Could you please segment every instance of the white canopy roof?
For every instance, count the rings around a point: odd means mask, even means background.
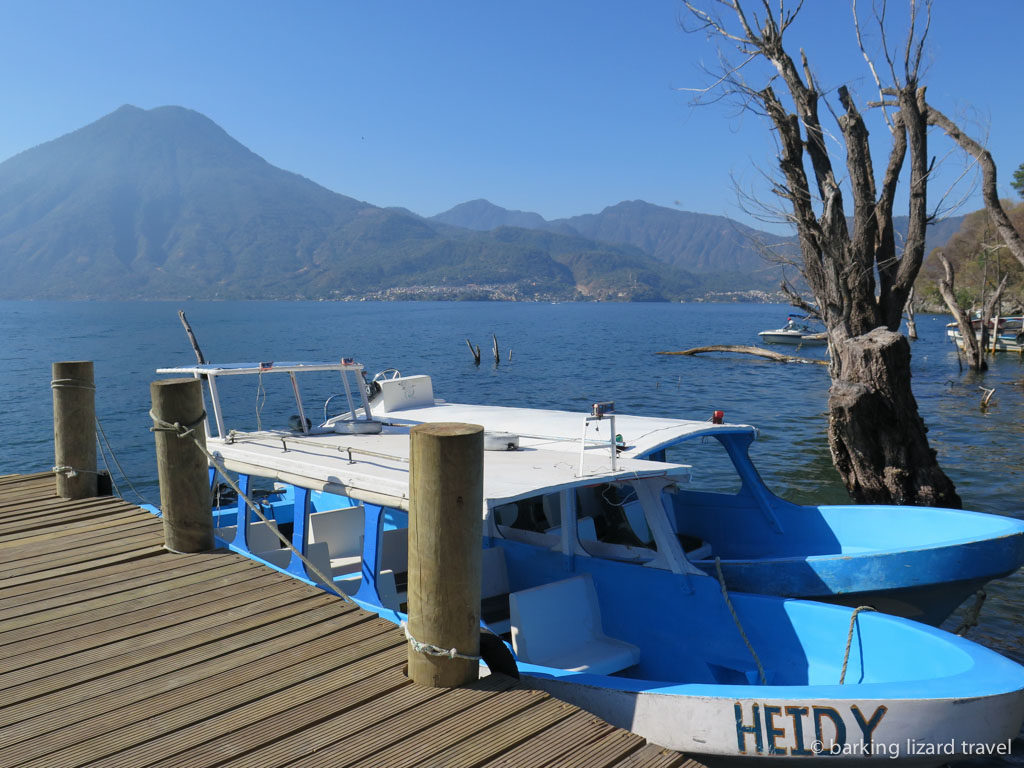
[[[587,413],[503,406],[475,405],[439,402],[432,406],[405,408],[381,413],[378,404],[373,405],[375,416],[396,423],[416,424],[448,421],[480,424],[488,431],[502,431],[520,435],[521,445],[549,450],[578,453]],[[620,455],[624,457],[646,456],[665,447],[699,435],[745,432],[756,434],[756,429],[750,425],[720,424],[703,421],[615,414],[615,432],[622,435],[626,448]],[[601,421],[590,422],[587,434],[588,441],[609,442],[609,421],[607,417]]]
[[[402,509],[408,509],[409,487],[409,437],[407,429],[388,428],[379,435],[301,434],[278,432],[233,433],[228,439],[210,438],[207,446],[230,470],[274,479],[312,489],[338,493],[366,501]],[[690,467],[683,465],[619,458],[617,471],[612,471],[609,450],[595,447],[586,451],[583,476],[579,475],[578,456],[570,457],[564,452],[527,447],[516,451],[484,451],[484,497],[489,506],[556,491],[628,478],[669,477],[679,480],[688,479]]]

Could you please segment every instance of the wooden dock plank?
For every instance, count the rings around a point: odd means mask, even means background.
[[[148,768],[362,767],[411,768],[428,762],[450,768],[546,768],[557,765],[596,768],[701,768],[680,754],[645,744],[642,739],[498,674],[456,690],[414,686],[404,674],[408,646],[400,629],[330,594],[227,551],[178,556],[163,549],[160,519],[116,498],[63,501],[56,496],[53,473],[0,476],[0,645],[7,663],[0,667],[0,765],[22,768]]]
[[[166,619],[176,621],[181,616],[194,615],[194,601],[197,596],[207,595],[213,603],[227,590],[237,584],[237,571],[223,575],[215,574],[206,576],[197,573],[190,579],[178,580],[142,590],[131,590],[137,593],[127,597],[116,592],[105,599],[85,600],[78,604],[67,605],[6,622],[2,625],[5,631],[0,631],[0,652],[10,651],[3,646],[20,644],[27,640],[37,646],[43,635],[47,644],[62,653],[68,650],[61,645],[66,642],[82,641],[99,634],[101,644],[112,632],[119,633],[130,625]],[[277,580],[266,575],[248,577],[245,583],[246,591],[279,584]],[[93,638],[87,642],[98,642]]]
[[[505,692],[500,696],[492,696],[461,711],[458,717],[448,717],[440,721],[432,720],[416,733],[398,743],[393,743],[358,761],[352,761],[350,755],[339,755],[331,761],[336,765],[350,765],[354,768],[410,768],[463,740],[494,724],[551,700],[539,692],[525,689],[514,689]],[[308,760],[297,762],[296,767],[312,768],[314,761]]]
[[[144,578],[153,573],[164,570],[179,569],[198,570],[197,565],[184,558],[172,558],[155,557],[137,561],[127,561],[117,564],[113,564],[81,574],[74,574],[49,579],[43,584],[33,583],[13,586],[0,583],[0,610],[9,606],[35,602],[44,603],[55,595],[73,593],[80,589],[87,589],[97,585],[119,584],[127,580],[133,580],[136,574]],[[223,551],[190,556],[190,558],[210,558],[215,556],[237,560],[237,556]]]
[[[322,680],[329,691],[313,698],[307,698],[312,690],[307,686],[298,691],[303,697],[283,701],[283,697],[268,697],[165,737],[178,751],[167,750],[157,739],[131,754],[131,762],[118,760],[118,755],[106,762],[110,768],[121,765],[125,768],[149,764],[147,754],[159,748],[165,757],[152,764],[153,768],[173,768],[184,765],[194,768],[211,768],[228,756],[237,755],[271,744],[312,724],[343,713],[354,707],[410,685],[403,672],[406,656],[405,646],[398,646],[335,671]]]
[[[132,635],[122,633],[123,638],[107,645],[95,646],[69,656],[53,658],[51,649],[44,648],[37,650],[38,658],[46,660],[0,675],[0,689],[7,687],[6,694],[23,696],[29,698],[100,675],[107,674],[113,669],[122,669],[166,654],[166,644],[170,641],[181,639],[187,642],[194,631],[229,627],[234,620],[252,616],[263,620],[266,611],[274,608],[284,599],[295,604],[302,611],[302,601],[312,608],[310,597],[297,594],[283,585],[276,585],[270,590],[261,591],[262,599],[235,606],[225,613],[214,613],[195,620],[176,623],[146,634]],[[20,655],[19,660],[32,661],[35,657],[32,652]],[[197,612],[206,606],[196,606]]]
[[[163,544],[157,545],[144,545],[127,548],[114,554],[96,558],[91,561],[85,561],[62,567],[30,572],[15,576],[10,576],[0,582],[0,589],[28,584],[46,583],[53,578],[68,575],[87,573],[106,565],[137,560],[148,557],[166,554]]]
[[[320,765],[332,765],[337,754],[354,759],[371,754],[382,746],[386,746],[418,732],[431,721],[456,714],[474,704],[513,687],[515,682],[502,676],[493,676],[479,681],[470,687],[453,690],[415,686],[410,683],[402,688],[374,699],[369,700],[343,713],[314,724],[288,737],[238,757],[230,763],[233,768],[272,768],[304,761],[311,766],[317,766],[317,755],[325,759]]]
[[[546,698],[537,704],[510,716],[505,717],[467,737],[459,739],[449,746],[431,754],[430,761],[440,765],[475,767],[524,743],[528,742],[538,733],[570,717],[576,709],[556,699]],[[419,764],[416,755],[412,754],[405,764],[411,767]],[[450,739],[446,739],[435,746],[439,746]]]
[[[523,742],[499,756],[481,764],[481,768],[546,768],[564,754],[577,750],[613,730],[612,726],[585,712],[575,711],[568,717],[534,735],[530,740]]]
[[[37,614],[81,602],[88,601],[132,590],[125,590],[123,574],[109,574],[101,579],[85,580],[78,584],[73,581],[51,588],[27,593],[4,600],[0,598],[0,619],[7,627],[7,622],[28,614]],[[235,556],[227,556],[219,563],[211,560],[205,571],[197,571],[193,565],[175,565],[173,560],[153,557],[151,566],[141,562],[131,573],[131,583],[134,589],[159,586],[163,582],[175,580],[179,577],[202,578],[204,574],[223,574],[248,569],[247,563]]]
[[[349,643],[339,652],[335,638],[327,637],[312,651],[303,646],[284,649],[280,647],[269,648],[260,660],[233,670],[147,699],[14,746],[9,753],[0,750],[0,766],[16,757],[24,766],[61,768],[94,762],[123,750],[204,721],[271,694],[282,692],[285,698],[290,687],[309,680],[324,671],[396,646],[398,638],[382,634],[367,620],[348,631]],[[323,650],[328,646],[335,651],[308,658],[308,654]]]
[[[644,739],[634,734],[620,730],[613,730],[600,738],[573,752],[564,755],[552,764],[551,768],[610,768],[641,748],[645,743]]]
[[[30,699],[17,708],[0,709],[0,744],[7,744],[8,735],[14,741],[24,737],[24,732],[13,730],[11,725],[55,713],[58,725],[103,712],[193,681],[217,674],[260,657],[264,642],[282,635],[289,635],[299,642],[333,631],[349,619],[349,606],[330,603],[317,607],[289,606],[233,623],[231,634],[225,634],[223,627],[189,635],[164,646],[165,655],[112,671],[115,661],[102,661],[104,675]],[[30,724],[29,728],[40,728],[39,724]],[[87,707],[74,707],[88,701]]]

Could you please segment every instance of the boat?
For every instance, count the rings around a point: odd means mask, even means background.
[[[809,316],[796,314],[792,314],[788,316],[786,325],[779,329],[762,331],[758,335],[763,343],[772,344],[783,344],[807,346],[822,346],[827,344],[827,333],[821,329],[813,327]]]
[[[759,431],[754,426],[726,423],[720,411],[706,421],[614,414],[613,434],[620,438],[615,446],[620,457],[659,461],[676,460],[692,464],[694,478],[665,492],[672,529],[686,540],[706,546],[688,555],[691,563],[708,573],[716,572],[716,557],[730,590],[827,601],[854,606],[863,605],[938,626],[989,581],[1015,572],[1024,562],[1024,522],[1006,516],[943,508],[884,505],[798,505],[778,497],[765,485],[748,452]],[[490,432],[516,433],[525,446],[577,454],[584,439],[591,447],[609,439],[604,435],[587,438],[579,412],[451,403],[435,400],[429,376],[400,377],[374,383],[371,410],[376,417],[398,424],[455,421],[481,424]]]
[[[576,419],[582,433],[592,427],[609,434],[598,440],[579,440],[571,453],[560,441],[489,430],[485,435],[481,602],[482,627],[501,637],[514,653],[522,680],[659,744],[723,765],[829,757],[848,765],[905,764],[935,765],[975,750],[1006,750],[1024,719],[1024,667],[967,640],[903,618],[837,605],[736,592],[692,563],[709,556],[707,544],[677,532],[678,518],[667,498],[690,479],[692,466],[628,454],[611,403],[598,403]],[[396,418],[403,412],[436,405],[428,377],[394,377],[377,380],[377,412],[362,384],[363,366],[345,358],[339,363],[262,363],[161,369],[159,373],[191,375],[206,381],[208,447],[221,469],[237,473],[242,491],[251,490],[257,478],[274,483],[277,496],[266,501],[262,520],[244,505],[214,510],[218,538],[223,544],[312,583],[336,587],[360,605],[395,623],[404,623],[408,565],[409,421]],[[225,377],[256,376],[259,382],[273,374],[288,374],[298,416],[286,427],[245,431],[226,428]],[[296,373],[339,373],[347,411],[313,423],[306,415]],[[707,434],[750,434],[749,428],[706,424]],[[292,543],[283,548],[274,528]]]
[[[1019,354],[1024,354],[1024,316],[1012,316],[992,319],[988,331],[988,344],[985,351],[994,352],[1015,352]],[[953,340],[960,349],[964,349],[964,341],[957,322],[946,324],[947,337]],[[982,344],[983,337],[982,324],[980,318],[976,317],[971,321],[977,341]]]

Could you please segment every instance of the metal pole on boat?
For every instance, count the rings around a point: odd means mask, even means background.
[[[53,397],[56,492],[62,499],[77,499],[98,496],[94,368],[92,361],[53,362],[51,386]]]
[[[452,422],[416,425],[410,431],[410,480],[408,622],[408,674],[414,683],[431,687],[455,687],[477,680],[479,672],[479,655],[483,481],[483,427]],[[444,654],[442,650],[453,649],[456,654]]]
[[[195,441],[205,446],[204,412],[201,381],[197,379],[171,379],[151,382],[150,386],[165,546],[169,550],[179,554],[213,550],[214,540],[207,458]]]

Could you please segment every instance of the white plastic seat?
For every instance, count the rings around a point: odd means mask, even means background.
[[[640,649],[634,645],[608,636],[603,631],[596,591],[590,574],[581,574],[572,578],[510,594],[510,615],[513,648],[521,661],[528,663],[576,672],[611,674],[635,665],[640,660]]]
[[[326,543],[330,556],[331,575],[335,577],[361,571],[363,540],[364,512],[362,505],[313,513],[308,516],[308,544],[320,542]]]
[[[275,520],[270,520],[266,523],[259,521],[250,523],[247,532],[247,539],[248,551],[254,554],[258,554],[266,551],[278,549],[284,546],[279,538],[275,533],[277,526]],[[214,534],[228,542],[232,542],[236,536],[237,526],[229,526],[215,529]]]
[[[306,559],[321,572],[326,576],[331,576],[330,560],[327,545],[321,542],[307,544]],[[258,557],[273,565],[283,569],[287,568],[291,560],[292,552],[290,548],[282,548],[259,553]],[[312,569],[307,568],[308,578],[317,583],[327,585]]]

